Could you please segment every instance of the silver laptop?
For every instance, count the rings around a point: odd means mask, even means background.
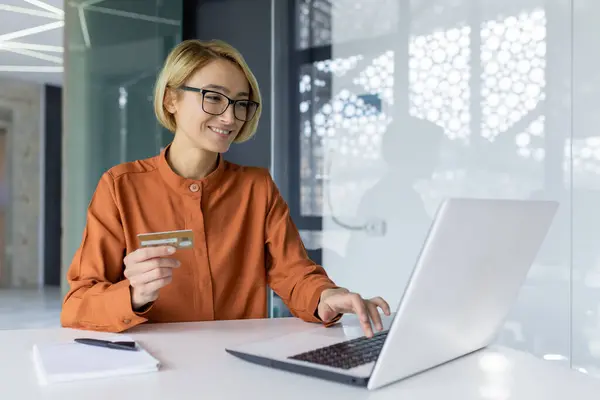
[[[306,332],[288,335],[225,349],[231,354],[251,362],[314,377],[375,389],[429,369],[486,347],[494,340],[510,309],[546,236],[559,204],[551,201],[467,199],[447,199],[439,208],[410,279],[393,318],[388,328],[369,339],[358,332],[353,338],[322,327]]]

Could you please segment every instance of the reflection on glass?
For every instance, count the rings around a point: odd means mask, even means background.
[[[571,116],[571,12],[566,3],[462,0],[433,2],[389,0],[374,8],[366,1],[298,1],[298,48],[331,45],[331,57],[304,64],[298,77],[302,181],[301,202],[303,215],[323,216],[323,264],[337,283],[367,295],[384,295],[393,307],[399,300],[435,210],[445,196],[536,199],[554,199],[561,202],[561,210],[504,327],[499,331],[498,342],[539,355],[566,354],[559,362],[571,363],[570,346],[578,353],[593,356],[600,367],[600,347],[593,338],[600,325],[596,273],[588,271],[599,259],[590,248],[598,239],[578,239],[591,251],[573,252],[573,282],[584,282],[589,291],[580,291],[579,299],[590,306],[574,309],[573,342],[570,343],[571,305],[571,179],[587,190],[600,190],[597,175],[600,171],[600,136],[585,123],[586,136],[572,138]],[[380,235],[344,228],[336,219],[357,227],[369,221],[384,220],[388,230]],[[379,21],[374,32],[362,28],[374,20]],[[578,219],[589,224],[590,217],[583,214]],[[593,199],[588,197],[587,209],[592,209]],[[589,370],[590,358],[582,368]]]
[[[65,110],[65,166],[64,185],[66,189],[64,226],[63,271],[65,271],[73,255],[80,243],[88,204],[102,173],[118,163],[146,158],[157,154],[172,139],[172,134],[159,126],[153,113],[153,89],[157,74],[170,50],[181,40],[182,2],[105,0],[101,1],[76,0],[65,3]]]
[[[297,36],[297,47],[304,48],[335,44],[372,37],[377,37],[394,32],[397,27],[398,19],[398,0],[377,0],[376,6],[371,1],[341,0],[296,0],[298,29]],[[340,20],[344,23],[337,24]],[[336,22],[334,27],[332,21]],[[373,21],[378,21],[374,25]]]

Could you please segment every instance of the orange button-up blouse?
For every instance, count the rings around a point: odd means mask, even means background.
[[[90,203],[82,242],[74,257],[67,276],[70,288],[63,302],[61,322],[64,327],[119,332],[145,322],[171,322],[258,318],[267,317],[267,284],[281,297],[294,315],[308,322],[322,322],[314,316],[323,289],[336,287],[322,268],[309,259],[297,230],[290,217],[288,208],[267,169],[240,166],[223,160],[220,155],[216,170],[203,179],[194,180],[181,177],[172,170],[166,160],[168,147],[157,156],[144,160],[121,164],[103,174]],[[137,233],[190,229],[194,232],[194,249],[177,250],[174,256],[182,265],[174,269],[172,282],[160,290],[158,299],[143,314],[132,311],[129,282],[124,276],[123,257],[138,248]]]

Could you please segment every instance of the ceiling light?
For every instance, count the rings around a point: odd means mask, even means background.
[[[87,24],[84,11],[83,8],[78,8],[78,13],[80,22],[80,26],[82,31],[83,39],[86,47],[89,48],[91,47],[91,41]]]
[[[29,72],[52,73],[62,73],[65,69],[61,66],[12,66],[0,65],[0,72]]]
[[[16,38],[23,37],[35,34],[54,29],[61,28],[64,26],[64,21],[57,21],[51,23],[21,30],[19,31],[11,32],[6,34],[0,35],[0,41],[5,41],[10,40]]]
[[[84,8],[93,5],[106,1],[107,0],[88,0],[84,1],[80,4],[78,6]]]
[[[57,46],[34,44],[8,41],[6,42],[0,41],[0,49],[24,49],[40,51],[48,52],[63,53],[64,50],[62,46]]]
[[[64,17],[55,13],[33,9],[26,8],[13,6],[4,4],[0,4],[0,11],[14,12],[17,13],[43,17],[62,20]]]
[[[179,26],[181,21],[171,19],[156,17],[137,13],[118,10],[111,9],[103,7],[89,6],[84,9],[91,11],[93,11],[110,15],[125,17],[134,19],[138,20],[142,20],[150,22],[161,23],[169,25]]]
[[[53,62],[59,64],[63,63],[62,57],[60,57],[49,55],[35,51],[28,50],[22,49],[3,49],[6,51],[27,56],[39,59],[41,60]]]
[[[23,0],[28,3],[49,11],[55,14],[59,15],[64,16],[64,11],[59,8],[55,7],[44,2],[40,0]]]

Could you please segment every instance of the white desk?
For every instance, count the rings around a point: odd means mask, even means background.
[[[144,325],[127,332],[163,363],[163,368],[159,373],[58,384],[45,387],[38,386],[31,359],[32,344],[73,338],[82,335],[80,331],[61,329],[0,331],[0,399],[5,400],[54,399],[58,400],[81,399],[168,399],[322,399],[354,399],[469,400],[473,399],[492,400],[516,399],[521,400],[598,399],[600,395],[600,381],[564,367],[558,366],[524,353],[502,348],[485,350],[373,392],[362,389],[254,365],[233,357],[223,350],[226,346],[257,339],[305,330],[325,328],[293,319],[263,320]],[[359,329],[353,318],[333,328],[342,336],[345,330]],[[85,336],[102,336],[85,331]]]

